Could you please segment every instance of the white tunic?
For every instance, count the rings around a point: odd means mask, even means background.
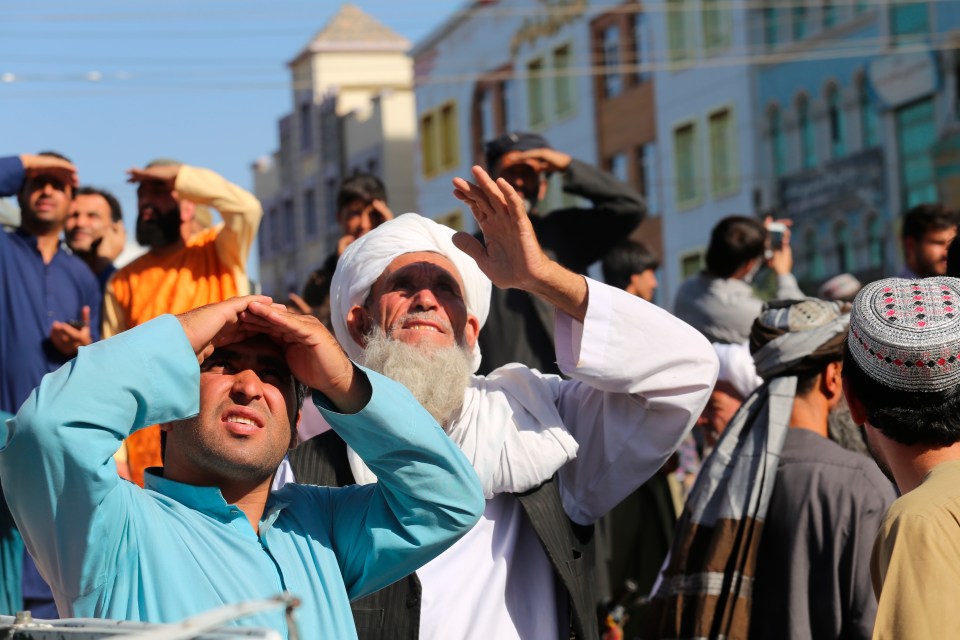
[[[555,320],[555,345],[560,369],[570,380],[536,372],[511,392],[522,406],[552,404],[558,418],[579,444],[576,458],[558,471],[558,486],[565,511],[577,523],[590,525],[651,477],[677,448],[706,403],[719,369],[714,350],[701,334],[663,310],[623,291],[588,279],[589,301],[584,324],[559,311]],[[417,572],[422,585],[420,638],[440,640],[450,638],[554,640],[560,637],[552,568],[516,497],[503,493],[489,500],[481,521],[465,537]],[[477,402],[481,378],[466,391],[465,407]]]

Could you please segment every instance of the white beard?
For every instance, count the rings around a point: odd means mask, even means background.
[[[359,363],[404,385],[421,405],[446,429],[450,420],[463,404],[465,391],[469,384],[472,365],[471,355],[465,347],[458,345],[444,348],[424,347],[407,344],[391,338],[379,327],[375,327],[368,337]]]

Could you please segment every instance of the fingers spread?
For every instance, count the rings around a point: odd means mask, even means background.
[[[454,245],[473,259],[479,263],[486,255],[486,249],[478,240],[471,235],[465,232],[457,232],[452,238]]]

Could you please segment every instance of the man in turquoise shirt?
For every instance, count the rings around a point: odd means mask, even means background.
[[[177,317],[166,315],[81,351],[73,361],[45,377],[14,418],[0,424],[0,477],[15,520],[44,577],[51,583],[60,615],[171,622],[226,604],[267,597],[286,589],[302,599],[296,618],[303,638],[356,638],[348,600],[366,595],[406,575],[443,551],[474,525],[485,506],[477,477],[463,454],[400,384],[355,366],[315,317],[292,315],[262,296],[249,296],[203,307]],[[381,479],[378,484],[335,489],[293,484],[271,494],[270,479],[286,452],[295,445],[301,393],[298,381],[313,390],[313,400],[327,420]],[[112,456],[124,437],[141,427],[159,423],[167,434],[164,469],[148,471],[145,490],[118,478]],[[238,623],[287,631],[282,612],[255,614]]]

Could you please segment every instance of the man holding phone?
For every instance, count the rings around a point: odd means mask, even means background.
[[[93,275],[84,263],[61,245],[60,236],[71,207],[77,182],[75,165],[59,154],[45,152],[0,158],[0,197],[16,195],[21,209],[21,226],[17,229],[0,231],[0,391],[0,412],[15,413],[44,375],[55,370],[76,354],[78,348],[98,339],[99,314],[102,294]],[[4,502],[0,499],[0,614],[11,615],[27,607],[39,618],[55,618],[57,614],[49,589],[26,554]]]
[[[777,275],[776,299],[801,299],[805,297],[792,273],[793,260],[789,240],[789,230],[786,221],[767,219],[765,223],[755,218],[740,216],[728,216],[717,223],[712,232],[705,258],[706,269],[685,281],[677,291],[674,307],[675,315],[703,333],[712,343],[743,344],[749,340],[751,325],[762,309],[763,302],[756,296],[751,283],[764,263]]]

